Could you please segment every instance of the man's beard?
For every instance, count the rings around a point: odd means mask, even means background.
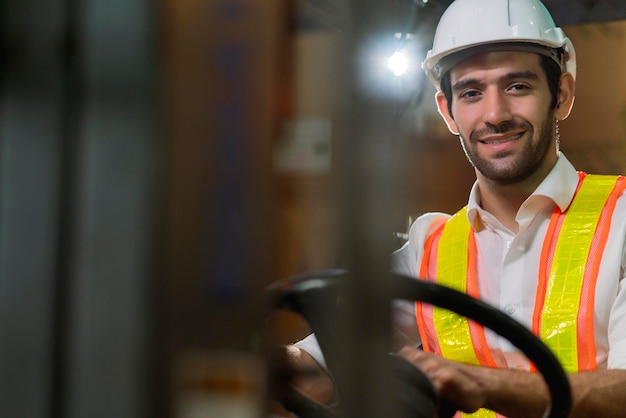
[[[470,163],[486,178],[502,184],[512,184],[523,181],[536,171],[545,159],[553,140],[553,112],[549,112],[539,129],[537,143],[527,140],[522,149],[518,150],[513,159],[504,166],[496,165],[494,161],[481,157],[476,150],[477,140],[489,134],[499,134],[517,130],[523,130],[532,137],[535,133],[533,126],[527,120],[520,123],[505,122],[497,126],[472,132],[470,136],[471,140],[467,141],[461,136],[461,144]],[[507,157],[509,150],[495,157]]]

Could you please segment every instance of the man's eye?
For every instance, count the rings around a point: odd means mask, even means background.
[[[524,84],[518,83],[516,84],[511,85],[510,89],[513,90],[519,91],[521,90],[525,90],[529,88]]]
[[[473,98],[479,95],[479,92],[476,90],[469,90],[461,93],[460,96],[462,98]]]

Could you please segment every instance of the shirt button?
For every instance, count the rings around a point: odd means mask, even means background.
[[[511,305],[506,305],[504,308],[504,310],[507,314],[512,315],[515,311],[515,307]]]

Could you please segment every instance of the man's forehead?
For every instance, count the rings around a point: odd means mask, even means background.
[[[490,51],[477,54],[462,61],[457,64],[450,70],[451,80],[454,84],[454,81],[467,76],[471,76],[471,74],[489,71],[500,71],[504,73],[513,72],[519,72],[536,71],[541,68],[540,55],[532,52],[520,51]]]

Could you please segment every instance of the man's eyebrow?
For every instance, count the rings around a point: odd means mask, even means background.
[[[515,72],[509,73],[500,78],[503,80],[520,79],[532,80],[536,80],[540,79],[536,72],[530,71],[518,71],[520,72]]]
[[[532,71],[520,71],[508,73],[499,78],[502,81],[508,81],[516,79],[535,80],[540,79],[536,72]],[[481,80],[474,78],[470,78],[464,79],[458,81],[452,85],[452,89],[454,92],[469,86],[478,85],[484,84]]]
[[[471,86],[479,85],[483,83],[478,79],[473,78],[469,78],[467,79],[463,79],[458,81],[452,85],[452,89],[453,91],[457,91],[465,88]]]

